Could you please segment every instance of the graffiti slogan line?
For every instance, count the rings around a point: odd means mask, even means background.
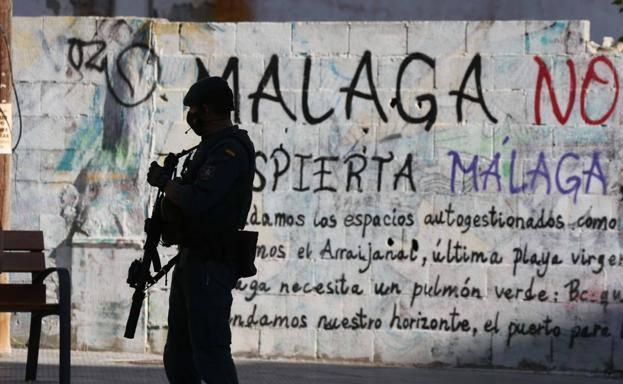
[[[106,81],[109,92],[118,103],[126,107],[135,107],[146,101],[152,95],[155,90],[159,80],[157,77],[146,79],[147,83],[147,90],[142,92],[137,92],[138,85],[133,84],[129,77],[124,70],[123,63],[136,55],[142,53],[148,55],[147,63],[157,65],[157,76],[161,73],[160,62],[160,58],[151,47],[144,43],[136,42],[129,45],[120,51],[115,60],[116,70],[121,81],[126,84],[129,89],[128,93],[125,97],[119,94],[111,80],[111,76],[108,69],[108,58],[105,52],[107,46],[106,42],[99,40],[85,41],[75,38],[69,38],[68,60],[71,66],[80,73],[83,68],[105,74]],[[89,47],[94,47],[94,52],[90,53]]]

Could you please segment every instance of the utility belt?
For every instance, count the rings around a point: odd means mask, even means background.
[[[187,249],[190,254],[198,256],[205,260],[230,262],[235,266],[237,277],[250,277],[256,274],[257,270],[254,264],[258,236],[258,232],[237,230],[211,232],[203,234],[201,239],[185,239],[181,241],[179,245],[181,250]]]

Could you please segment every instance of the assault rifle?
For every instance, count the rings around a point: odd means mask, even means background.
[[[144,229],[147,235],[143,248],[143,257],[133,261],[128,271],[127,282],[131,288],[135,289],[132,298],[132,302],[125,330],[124,337],[130,339],[134,338],[135,331],[145,295],[147,290],[168,273],[177,260],[177,256],[163,267],[161,265],[160,258],[157,248],[160,243],[164,226],[160,210],[164,196],[164,192],[159,188],[158,193],[153,205],[151,216],[145,220],[145,225]],[[179,159],[187,155],[198,147],[194,147],[176,154],[171,153],[164,159],[164,171],[170,178],[174,177],[176,169]],[[149,269],[152,265],[156,274],[152,276]]]

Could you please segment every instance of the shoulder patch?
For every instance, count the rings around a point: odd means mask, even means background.
[[[216,168],[213,166],[203,166],[199,171],[198,179],[202,180],[207,181],[213,178],[214,174],[215,174]]]

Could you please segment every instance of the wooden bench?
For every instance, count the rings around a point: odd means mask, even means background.
[[[71,345],[70,302],[70,276],[66,268],[46,268],[45,263],[43,233],[39,231],[0,231],[0,272],[32,273],[32,280],[31,284],[0,284],[0,312],[31,312],[31,318],[25,381],[36,381],[42,318],[49,315],[58,315],[60,320],[60,349],[59,380],[61,384],[70,384],[70,349]],[[52,273],[57,273],[59,282],[59,298],[57,303],[46,303],[46,287],[43,280]]]

